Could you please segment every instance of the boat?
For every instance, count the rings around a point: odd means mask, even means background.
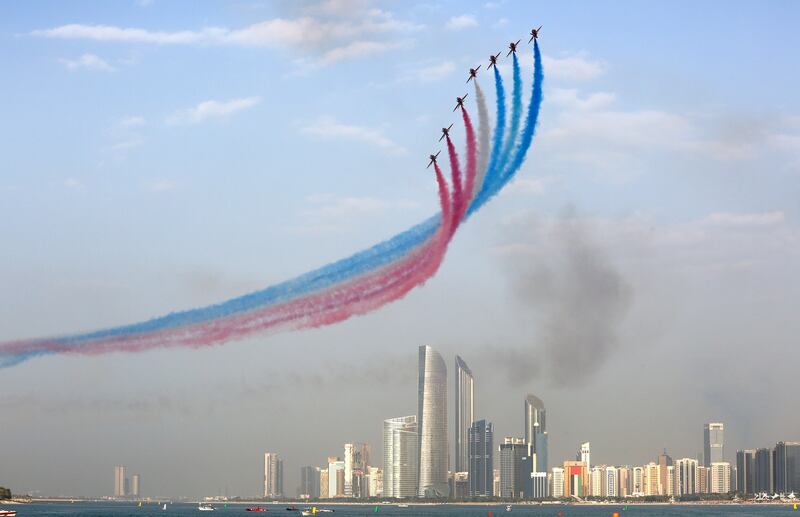
[[[507,512],[511,512],[512,510],[512,504],[511,506],[510,504],[506,506],[505,511]]]
[[[16,510],[4,510],[0,509],[0,516],[15,517],[17,513]]]
[[[295,506],[291,506],[286,508],[287,511],[300,511],[301,509]]]
[[[164,503],[162,509],[162,510],[166,510],[167,509],[167,505],[168,504]]]
[[[245,509],[245,511],[252,512],[265,512],[269,511],[269,510],[263,507],[258,506],[256,507],[250,507]]]
[[[408,508],[409,506],[408,504],[402,503],[397,505],[398,508]]]
[[[198,510],[201,511],[214,511],[215,509],[211,504],[207,503],[200,503],[198,506]]]

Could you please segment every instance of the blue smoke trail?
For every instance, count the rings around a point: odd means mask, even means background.
[[[540,50],[538,45],[538,41],[534,39],[534,57],[533,88],[530,102],[528,108],[525,125],[513,159],[503,172],[500,181],[489,193],[489,197],[493,196],[500,191],[504,185],[508,183],[521,166],[531,145],[534,136],[539,114],[540,108],[543,98],[542,94],[543,72]]]

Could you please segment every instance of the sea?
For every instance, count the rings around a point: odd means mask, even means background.
[[[525,516],[530,517],[614,517],[615,512],[620,517],[721,517],[725,516],[744,517],[756,516],[787,517],[800,517],[800,510],[794,510],[792,505],[614,505],[580,506],[545,505],[541,506],[514,505],[510,513],[505,511],[505,505],[489,506],[463,506],[459,505],[421,506],[412,505],[408,508],[387,505],[371,506],[348,506],[338,505],[326,507],[334,509],[332,514],[323,513],[318,515],[329,515],[333,517],[399,516],[414,517],[454,517],[458,516],[477,517]],[[196,504],[181,503],[170,504],[164,512],[160,506],[153,503],[146,503],[139,507],[132,503],[94,502],[76,502],[72,503],[38,503],[8,506],[3,509],[16,509],[18,517],[39,516],[123,517],[157,516],[161,517],[182,516],[206,516],[261,515],[281,517],[300,516],[300,511],[286,511],[287,505],[261,504],[270,511],[257,513],[244,511],[250,505],[232,504],[215,504],[215,512],[199,512]]]

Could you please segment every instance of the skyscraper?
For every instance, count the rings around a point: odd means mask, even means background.
[[[125,484],[125,478],[126,470],[125,466],[121,465],[114,466],[114,497],[126,497]]]
[[[619,469],[613,466],[607,466],[605,469],[605,490],[604,495],[608,497],[620,497],[619,490],[620,484]]]
[[[689,458],[683,458],[675,462],[675,482],[674,496],[682,496],[696,493],[697,479],[697,474],[698,460]]]
[[[588,472],[591,468],[591,463],[590,459],[591,455],[591,449],[590,442],[584,442],[581,446],[578,454],[576,458],[577,461],[582,461],[585,465]]]
[[[474,380],[472,372],[461,357],[457,355],[455,359],[455,426],[454,430],[455,450],[455,467],[454,472],[462,472],[469,470],[469,430],[474,420]]]
[[[541,399],[531,394],[526,397],[525,404],[525,440],[531,447],[534,460],[534,472],[548,472],[548,458],[547,445],[548,437],[546,426],[546,413],[544,405]]]
[[[711,463],[711,479],[710,492],[712,493],[725,494],[731,491],[730,483],[731,473],[731,468],[730,463],[726,462]]]
[[[774,488],[773,473],[774,473],[773,464],[773,456],[771,450],[764,448],[756,449],[755,460],[755,483],[754,488],[756,493],[763,492],[772,493]]]
[[[278,454],[268,452],[264,454],[264,497],[279,497],[283,495],[283,463]]]
[[[419,346],[418,411],[419,455],[418,497],[445,498],[449,495],[448,470],[447,422],[447,372],[445,363],[439,353],[429,346]]]
[[[737,492],[744,494],[750,494],[755,493],[755,450],[739,450],[736,455],[737,487]]]
[[[708,423],[704,425],[704,466],[708,467],[713,463],[724,462],[724,423]]]
[[[344,475],[344,497],[366,497],[366,491],[363,482],[363,478],[366,473],[367,466],[369,462],[369,445],[362,443],[352,443],[344,445],[344,462],[345,466]]]
[[[300,492],[299,495],[315,499],[320,497],[320,470],[318,467],[310,466],[301,467],[301,479],[299,488]]]
[[[774,469],[775,491],[782,493],[800,492],[800,442],[778,442],[774,450]]]
[[[468,467],[469,497],[493,497],[493,425],[483,420],[472,423],[469,432],[469,463]]]
[[[670,495],[674,492],[674,488],[672,485],[672,480],[668,475],[668,467],[673,465],[673,459],[667,454],[665,449],[664,451],[659,457],[659,464],[661,488],[660,495]]]
[[[138,474],[134,474],[131,479],[130,491],[129,495],[135,498],[140,497],[140,477]]]
[[[418,444],[417,421],[416,414],[411,416],[392,418],[384,421],[383,437],[384,451],[383,486],[383,493],[384,497],[404,498],[415,497],[417,493],[418,459]]]
[[[552,497],[557,498],[564,497],[565,479],[565,474],[564,468],[560,467],[552,467],[552,483],[551,491]]]
[[[528,446],[524,439],[518,438],[506,437],[503,442],[499,447],[500,459],[500,492],[499,496],[505,498],[522,498],[525,490],[526,481],[530,481],[530,469],[525,473],[522,467],[523,458],[529,458],[528,453]]]
[[[339,497],[344,497],[344,474],[345,462],[334,455],[328,458],[328,494],[330,498]]]

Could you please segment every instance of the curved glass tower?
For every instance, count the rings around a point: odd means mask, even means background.
[[[417,415],[393,418],[384,421],[383,439],[384,445],[384,469],[383,473],[384,497],[411,498],[417,496],[418,454]]]
[[[418,418],[419,446],[419,457],[418,496],[429,498],[445,498],[449,495],[448,472],[447,413],[447,369],[441,355],[429,346],[419,346]]]
[[[525,442],[530,446],[532,455],[534,453],[533,472],[548,472],[548,434],[546,428],[546,412],[542,400],[534,395],[530,394],[525,398]]]

